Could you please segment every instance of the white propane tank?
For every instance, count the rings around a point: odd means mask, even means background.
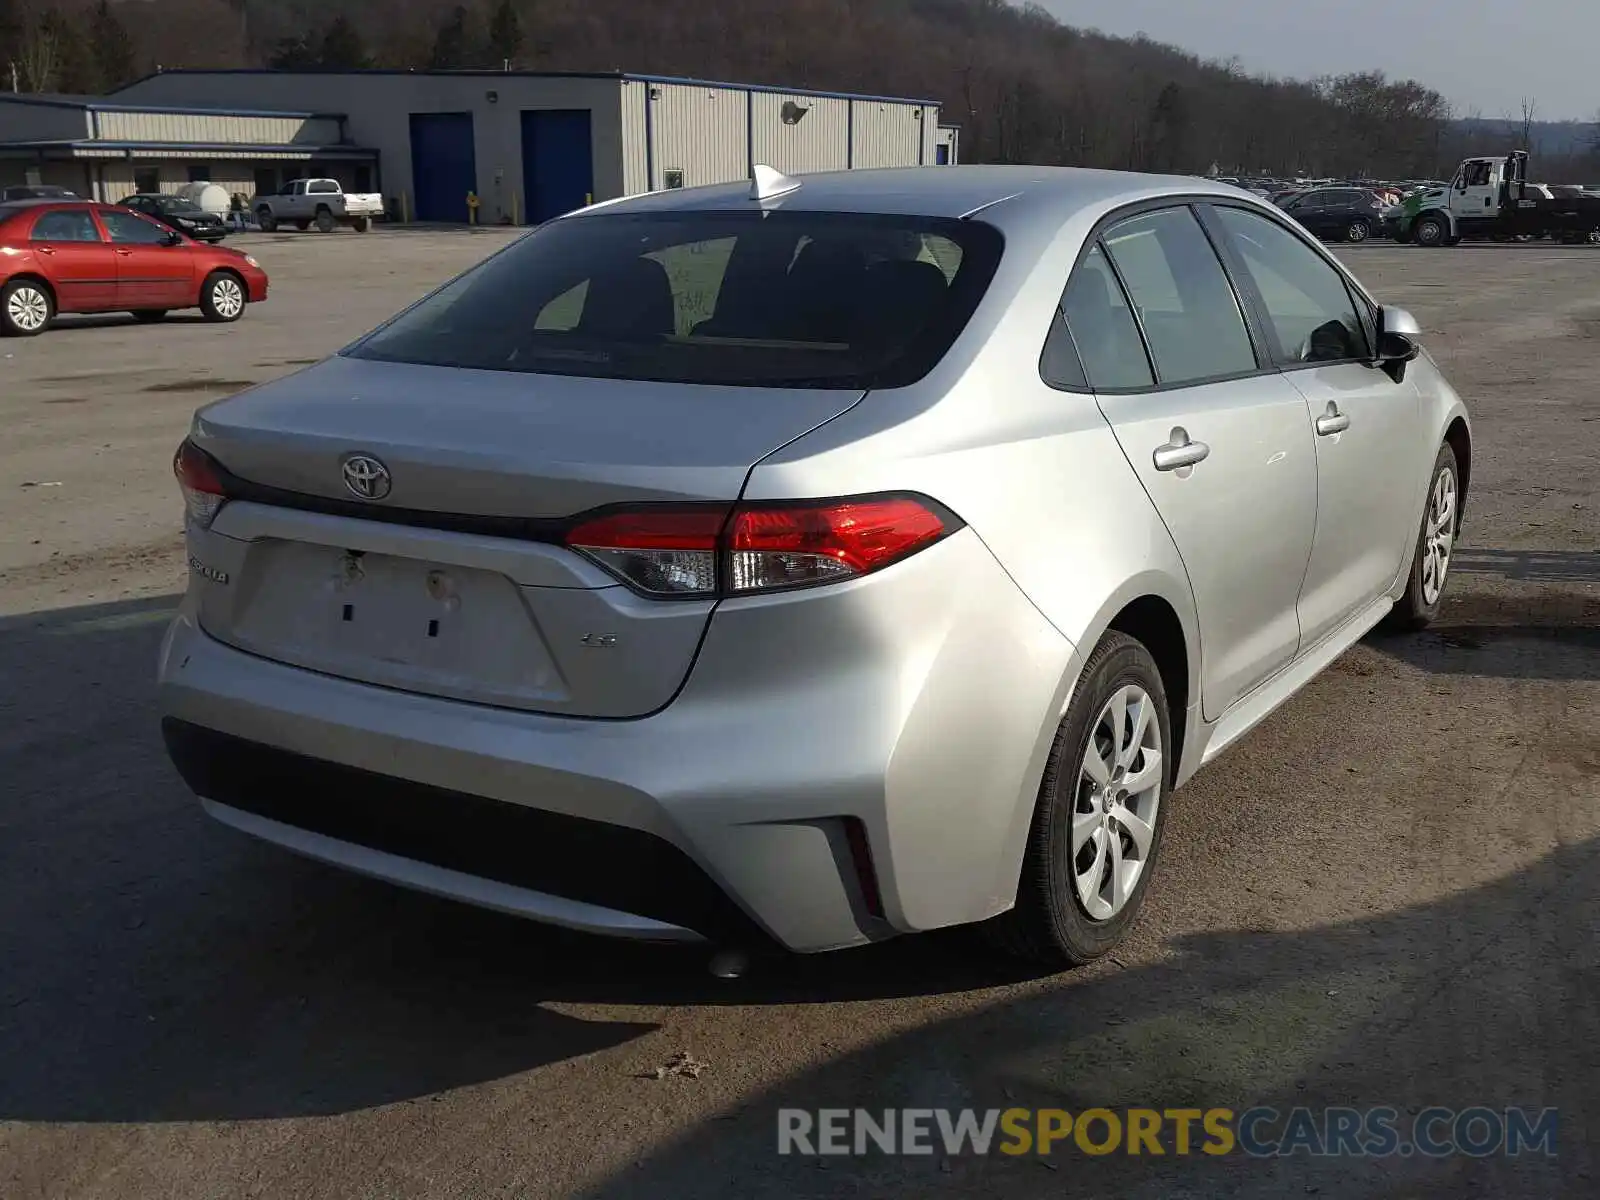
[[[230,211],[231,198],[226,189],[214,183],[202,182],[194,182],[181,186],[177,191],[177,195],[194,203],[208,213],[225,215]]]

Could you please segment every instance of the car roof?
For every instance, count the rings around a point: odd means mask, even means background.
[[[773,208],[794,211],[848,212],[953,218],[969,217],[986,210],[1003,219],[1018,219],[1027,214],[1048,212],[1055,219],[1079,209],[1098,208],[1174,194],[1257,198],[1235,186],[1198,177],[1143,174],[1080,168],[986,165],[976,166],[862,169],[799,176],[798,188],[765,203]],[[694,188],[659,191],[595,205],[571,214],[574,218],[602,212],[613,214],[745,209],[752,204],[749,181]]]

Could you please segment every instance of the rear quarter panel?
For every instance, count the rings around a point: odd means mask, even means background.
[[[955,348],[927,378],[910,388],[874,392],[849,411],[763,460],[751,473],[745,496],[769,499],[909,490],[935,497],[966,521],[1028,603],[1076,649],[1055,688],[1038,692],[1031,745],[1046,750],[1071,699],[1081,664],[1121,609],[1142,596],[1157,595],[1176,611],[1188,646],[1189,696],[1199,696],[1200,649],[1192,593],[1174,544],[1091,395],[1055,391],[1041,380],[1037,366],[1062,288],[1085,236],[1103,213],[1090,210],[1062,226],[1008,236],[1008,249],[993,287]],[[986,808],[972,828],[1005,827],[1000,843],[968,846],[968,854],[995,856],[989,864],[972,863],[970,875],[1005,880],[1011,896],[1040,782],[1044,754],[1035,753],[1021,778],[970,800]],[[1004,669],[976,670],[969,686],[972,704],[1011,686]],[[997,615],[985,634],[998,649],[1017,639],[1018,630]],[[949,738],[934,754],[963,757],[962,723],[948,722]]]

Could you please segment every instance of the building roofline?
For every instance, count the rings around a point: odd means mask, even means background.
[[[451,70],[414,70],[398,68],[339,69],[323,70],[314,68],[287,70],[268,68],[174,68],[147,75],[125,86],[115,95],[162,75],[307,75],[455,77],[472,78],[579,79],[695,86],[762,93],[771,93],[941,108],[941,102],[930,99],[832,91],[805,87],[793,87],[625,72],[512,71],[477,69]]]
[[[0,93],[0,103],[15,103],[32,106],[57,108],[88,112],[144,112],[167,115],[213,115],[248,117],[286,117],[290,118],[344,120],[346,113],[244,109],[234,108],[107,103],[96,100],[69,100],[34,96],[16,93]]]

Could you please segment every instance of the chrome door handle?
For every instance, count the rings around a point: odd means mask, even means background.
[[[54,248],[50,246],[39,246],[35,248],[37,253],[49,256],[50,255],[54,255],[56,252]]]
[[[1157,471],[1168,472],[1194,466],[1209,456],[1210,446],[1203,442],[1191,440],[1184,428],[1176,427],[1171,432],[1168,443],[1157,448],[1153,454],[1153,463]]]
[[[119,255],[123,256],[127,256],[131,255],[132,251],[125,248],[118,247],[115,252]]]
[[[1330,402],[1324,415],[1318,418],[1315,423],[1316,432],[1320,436],[1329,436],[1340,433],[1348,429],[1350,425],[1350,419],[1348,415],[1341,413],[1335,403]]]

